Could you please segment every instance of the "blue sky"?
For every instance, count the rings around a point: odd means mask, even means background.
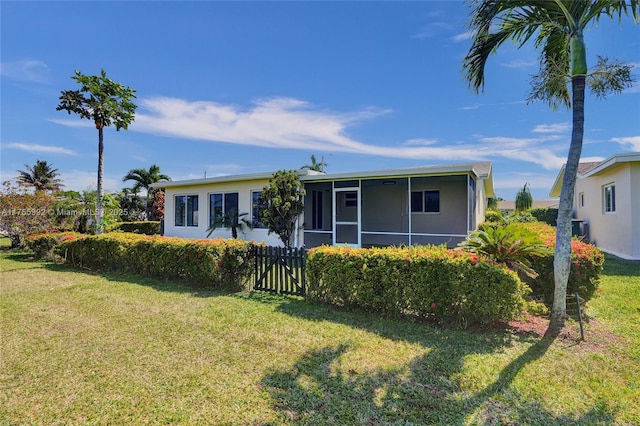
[[[310,161],[311,153],[326,160],[328,173],[492,160],[497,195],[509,200],[527,182],[535,199],[545,199],[568,151],[572,117],[568,110],[553,111],[542,103],[525,104],[531,75],[537,72],[538,54],[530,47],[506,46],[488,62],[484,94],[475,95],[468,88],[460,67],[471,42],[467,31],[468,7],[459,1],[388,2],[1,2],[1,180],[13,178],[24,165],[44,159],[58,168],[68,190],[95,189],[97,162],[97,132],[91,122],[55,110],[61,90],[79,88],[70,78],[76,69],[85,74],[98,74],[103,67],[109,77],[137,90],[138,115],[128,131],[105,130],[105,189],[115,191],[131,184],[120,181],[129,169],[157,165],[174,180],[299,168]],[[587,96],[583,160],[604,159],[616,153],[640,151],[640,83],[603,101]],[[640,25],[633,25],[630,18],[620,25],[615,21],[602,21],[584,34],[591,65],[599,54],[634,64],[634,77],[640,75]]]

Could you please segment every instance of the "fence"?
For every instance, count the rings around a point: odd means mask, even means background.
[[[274,247],[269,246],[265,247],[255,247],[254,252],[255,265],[254,274],[254,290],[265,291],[282,294],[288,294],[304,296],[305,292],[305,267],[306,251],[302,248],[294,248]]]

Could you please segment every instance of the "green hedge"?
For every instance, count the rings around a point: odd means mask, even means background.
[[[57,254],[64,257],[68,263],[94,270],[114,270],[133,273],[157,278],[181,280],[197,286],[218,287],[241,289],[253,269],[250,261],[252,248],[256,243],[233,239],[216,239],[196,240],[125,233],[108,233],[96,236],[76,236],[63,241],[54,249]]]
[[[134,222],[120,222],[113,225],[109,226],[107,230],[108,232],[119,231],[131,233],[150,235],[159,235],[161,232],[161,228],[160,221],[136,221]]]
[[[342,306],[355,307],[370,311],[391,314],[408,314],[431,318],[459,326],[482,324],[511,319],[521,311],[524,305],[524,297],[530,290],[512,271],[462,251],[431,246],[427,247],[352,249],[344,247],[318,247],[310,250],[307,259],[307,295],[310,299]]]
[[[570,275],[567,286],[567,295],[578,293],[580,297],[588,301],[596,294],[599,284],[604,262],[604,253],[592,244],[585,243],[574,238],[572,242],[572,251]],[[553,250],[546,256],[531,259],[533,268],[538,274],[537,278],[527,280],[527,284],[531,287],[533,296],[540,296],[548,307],[552,307],[555,284],[554,279],[554,255]],[[512,224],[508,226],[519,226],[525,228],[539,236],[543,244],[550,248],[555,250],[555,241],[556,231],[554,227],[541,222]],[[500,226],[500,225],[484,223],[481,228],[488,226]]]
[[[47,258],[51,257],[53,253],[53,249],[66,239],[77,238],[80,234],[70,231],[66,231],[60,232],[56,230],[48,232],[44,232],[36,234],[28,235],[25,239],[27,247],[33,251],[36,258]]]
[[[558,209],[556,208],[534,208],[528,212],[533,216],[539,221],[555,227],[557,223]]]

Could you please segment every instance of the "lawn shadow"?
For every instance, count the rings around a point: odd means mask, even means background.
[[[350,370],[345,372],[332,367],[351,347],[347,345],[328,346],[307,352],[290,369],[272,372],[263,378],[262,385],[274,399],[274,407],[280,415],[283,423],[312,425],[329,424],[354,425],[421,424],[461,425],[470,421],[474,424],[588,424],[599,423],[608,424],[614,421],[614,415],[604,407],[596,407],[578,418],[555,414],[541,406],[538,402],[526,400],[509,386],[522,368],[543,356],[553,341],[550,337],[540,340],[506,366],[495,381],[480,391],[468,396],[462,393],[454,376],[459,371],[463,357],[470,353],[453,342],[444,340],[425,355],[415,359],[410,363],[409,372],[402,368],[395,370],[383,369],[367,372]]]

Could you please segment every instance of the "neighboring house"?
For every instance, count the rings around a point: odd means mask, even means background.
[[[304,214],[299,218],[300,229],[295,238],[294,246],[347,245],[354,247],[425,244],[446,244],[452,247],[462,240],[484,220],[487,198],[494,196],[491,162],[434,166],[363,172],[328,174],[306,170],[299,170],[300,179],[306,191]],[[261,191],[267,184],[273,173],[263,173],[158,183],[165,189],[165,235],[192,238],[206,238],[206,230],[216,217],[234,209],[252,220],[254,228],[239,234],[240,238],[263,241],[271,245],[282,245],[276,234],[267,235],[267,229],[261,226],[259,216]],[[210,237],[230,237],[229,230],[217,228]]]
[[[589,240],[604,251],[626,259],[640,260],[640,152],[615,155],[601,162],[580,163],[577,176],[574,197],[574,215],[576,220],[582,222],[584,231]],[[550,196],[554,197],[560,195],[564,171],[563,166],[552,188]]]
[[[542,208],[558,208],[559,201],[557,199],[553,200],[533,200],[531,209]],[[501,212],[507,216],[509,216],[515,213],[515,201],[498,201],[498,208]]]

